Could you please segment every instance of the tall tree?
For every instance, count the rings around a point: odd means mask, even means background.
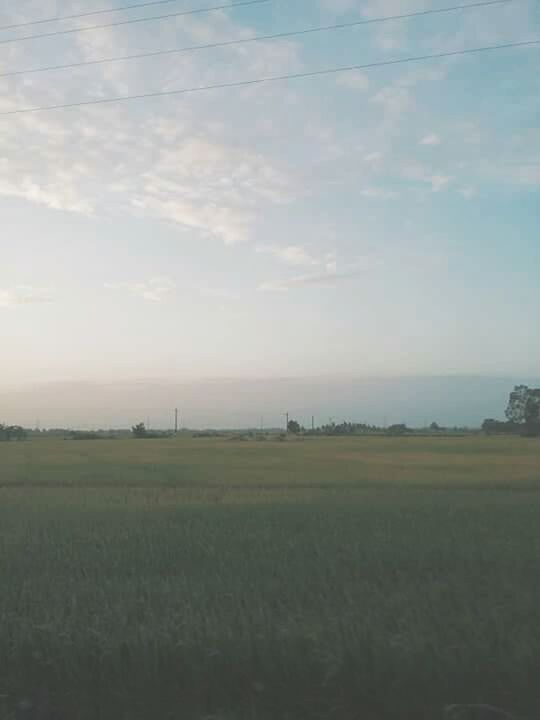
[[[525,385],[518,385],[520,386],[515,386],[513,392],[510,393],[508,406],[505,413],[508,420],[518,424],[525,422],[525,409],[530,392],[530,389]]]
[[[510,393],[509,403],[506,412],[506,416],[509,421],[524,426],[526,433],[533,435],[540,434],[540,389],[532,389],[525,385],[515,386],[514,391]]]
[[[530,396],[527,400],[524,413],[525,419],[525,423],[530,424],[534,424],[539,422],[540,416],[540,397]]]

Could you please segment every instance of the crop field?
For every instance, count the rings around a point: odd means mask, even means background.
[[[535,439],[470,437],[456,438],[332,438],[273,440],[190,439],[84,441],[36,440],[0,444],[0,719],[14,719],[17,705],[46,691],[54,720],[436,720],[447,703],[489,703],[534,717],[540,705],[540,442]]]

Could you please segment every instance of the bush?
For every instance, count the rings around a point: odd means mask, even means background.
[[[400,424],[395,424],[390,426],[387,430],[387,434],[391,436],[401,436],[405,435],[410,432],[405,423]]]

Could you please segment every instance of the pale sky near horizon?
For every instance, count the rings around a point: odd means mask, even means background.
[[[539,302],[540,232],[540,46],[377,68],[309,79],[48,112],[1,116],[11,109],[206,85],[540,38],[540,4],[535,0],[514,0],[503,4],[293,38],[61,71],[0,79],[0,389],[57,381],[112,382],[136,378],[278,377],[352,373],[363,376],[462,374],[535,376],[540,366]],[[261,5],[16,43],[4,40],[76,25],[75,21],[0,31],[0,72],[192,45],[449,6],[441,0],[276,0]],[[21,0],[0,6],[0,25],[108,6],[103,0]],[[213,5],[202,0],[180,0],[160,7],[92,17],[76,22],[89,25]]]

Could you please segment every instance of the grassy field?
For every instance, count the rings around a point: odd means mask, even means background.
[[[540,705],[540,693],[535,689],[540,671],[540,442],[519,438],[384,438],[380,437],[265,442],[197,439],[83,442],[40,440],[0,445],[0,718],[11,718],[16,704],[43,687],[49,691],[56,720],[192,720],[436,719],[447,702],[487,702],[533,715]]]

